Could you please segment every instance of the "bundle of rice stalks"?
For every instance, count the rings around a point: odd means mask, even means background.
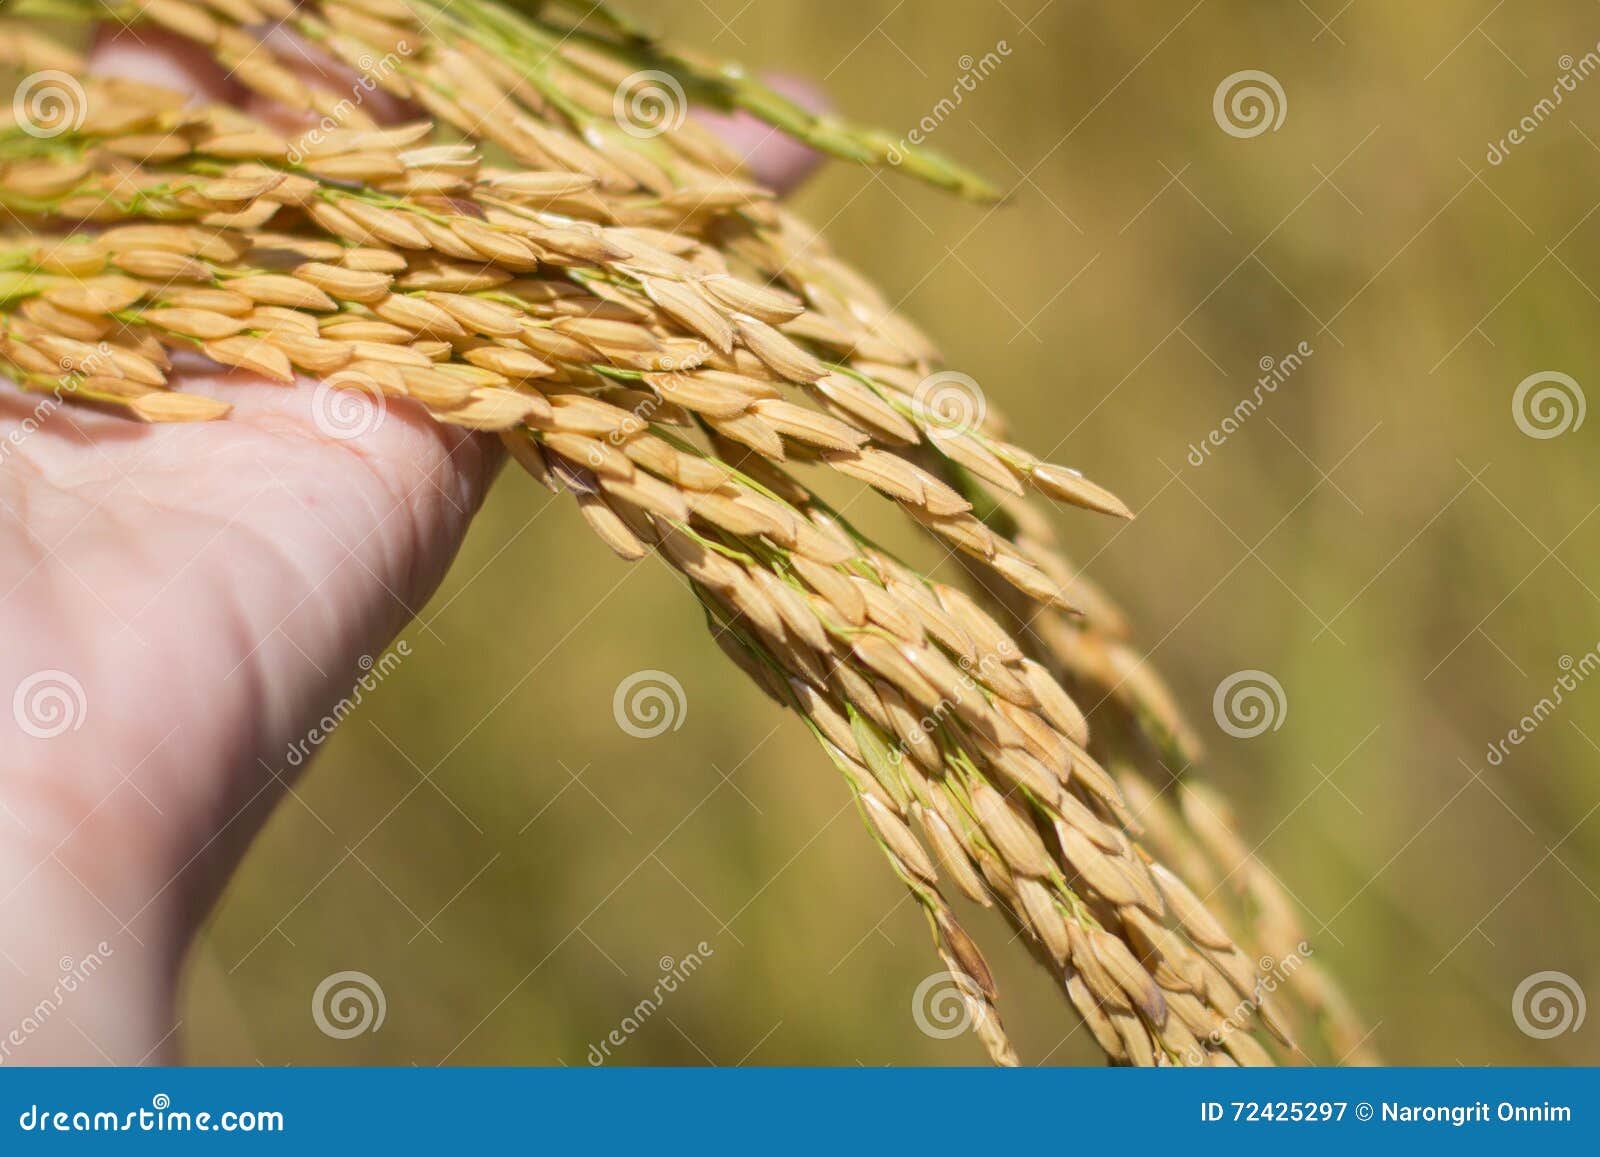
[[[18,386],[160,422],[225,419],[223,403],[168,388],[174,350],[283,383],[300,376],[420,407],[439,422],[493,433],[540,483],[571,495],[594,532],[625,560],[656,552],[687,579],[721,648],[779,705],[800,713],[854,796],[870,835],[926,913],[936,947],[994,1061],[1015,1064],[986,961],[945,898],[944,888],[1001,911],[1055,978],[1110,1060],[1134,1064],[1272,1063],[1312,1040],[1323,1057],[1345,1057],[1362,1037],[1335,990],[1309,960],[1278,983],[1257,965],[1304,942],[1292,908],[1202,789],[1139,779],[1134,763],[1191,764],[1195,743],[1110,602],[1060,555],[1037,496],[1119,519],[1132,515],[1110,491],[1009,441],[1001,417],[950,386],[934,345],[757,183],[686,106],[745,110],[817,148],[863,163],[883,162],[971,197],[992,191],[957,165],[867,129],[810,114],[743,75],[654,41],[604,5],[464,0],[17,0],[0,41],[5,64],[81,78],[82,102],[47,133],[24,117],[0,132],[0,206],[25,229],[0,238],[0,370]],[[81,60],[30,19],[154,24],[203,48],[259,98],[260,116],[140,84],[87,78]],[[818,468],[877,490],[967,565],[974,593],[931,580],[873,544],[803,481]],[[378,124],[350,85],[403,102],[411,118]],[[1093,735],[1080,702],[1096,705]]]

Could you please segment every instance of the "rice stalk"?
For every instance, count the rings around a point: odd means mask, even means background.
[[[0,132],[0,204],[29,231],[0,238],[0,371],[24,389],[52,391],[154,422],[224,418],[225,405],[168,388],[172,351],[189,351],[277,382],[301,376],[416,403],[438,422],[497,433],[517,462],[550,489],[570,491],[590,528],[624,560],[656,552],[688,581],[720,646],[772,699],[803,717],[855,797],[870,835],[924,911],[944,966],[962,977],[976,1032],[997,1064],[1018,1063],[1000,1021],[991,970],[940,888],[1000,909],[1052,975],[1110,1060],[1135,1064],[1256,1064],[1299,1055],[1284,1025],[1347,1052],[1361,1035],[1327,977],[1305,968],[1269,997],[1258,969],[1259,944],[1300,943],[1292,910],[1219,813],[1188,787],[1177,810],[1122,764],[1159,755],[1188,765],[1198,747],[1165,690],[1129,643],[1122,615],[1061,556],[1035,496],[1119,518],[1132,513],[1106,489],[1009,441],[998,413],[954,422],[922,394],[941,363],[934,345],[741,169],[739,159],[690,119],[648,136],[624,131],[615,96],[641,70],[664,73],[698,104],[749,111],[812,145],[864,163],[883,163],[894,143],[882,134],[804,112],[732,68],[705,62],[646,36],[609,8],[485,0],[128,0],[108,6],[117,19],[152,22],[203,47],[247,87],[315,128],[290,133],[238,111],[122,80],[87,80],[83,122],[44,140],[15,125]],[[931,580],[882,550],[814,494],[801,470],[829,470],[886,496],[970,569],[979,597]],[[304,79],[259,32],[274,22],[419,111],[411,122],[386,126]],[[7,19],[0,62],[81,72],[81,63],[25,22]],[[972,196],[990,192],[980,180],[939,157],[914,152],[907,172]],[[107,8],[81,0],[21,0],[17,14],[98,21]],[[1235,939],[1208,900],[1219,891],[1248,935]],[[1104,703],[1093,735],[1079,703]]]

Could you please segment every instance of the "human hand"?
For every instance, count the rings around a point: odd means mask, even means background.
[[[433,593],[501,461],[494,440],[437,424],[402,402],[389,405],[351,437],[328,417],[335,403],[311,381],[287,387],[195,365],[179,369],[182,390],[218,397],[234,406],[225,422],[147,426],[0,387],[0,1063],[160,1063],[174,1060],[178,977],[186,947],[296,770],[284,757]],[[92,68],[221,99],[243,99],[211,61],[174,40],[143,29],[106,39],[93,56]],[[789,186],[810,166],[809,153],[751,123],[719,125],[765,183]]]

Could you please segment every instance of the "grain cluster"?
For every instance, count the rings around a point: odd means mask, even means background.
[[[463,0],[139,0],[49,0],[50,14],[151,23],[197,44],[275,111],[261,117],[128,81],[83,79],[82,122],[44,138],[15,123],[0,133],[0,204],[16,230],[0,238],[0,370],[16,385],[162,422],[224,419],[221,402],[171,389],[172,354],[186,350],[274,383],[306,378],[418,406],[438,422],[494,434],[544,486],[569,493],[592,530],[625,560],[655,552],[688,580],[722,649],[777,703],[800,714],[853,793],[868,831],[925,912],[944,966],[961,976],[975,1031],[997,1063],[1014,1063],[989,967],[950,899],[998,909],[1054,977],[1107,1057],[1131,1065],[1257,1063],[1297,1057],[1296,1035],[1347,1053],[1361,1037],[1337,993],[1310,961],[1269,994],[1261,958],[1304,941],[1290,904],[1201,788],[1146,785],[1131,765],[1188,767],[1196,744],[1111,603],[1062,556],[1038,497],[1120,519],[1132,514],[1105,488],[1012,442],[992,405],[956,416],[929,400],[925,384],[943,368],[934,344],[784,208],[691,116],[646,133],[620,119],[618,97],[641,71],[676,77],[686,100],[752,112],[820,148],[871,164],[895,143],[884,135],[804,112],[743,76],[649,39],[606,7]],[[815,471],[834,472],[891,500],[968,568],[973,592],[929,579],[878,547],[814,492]],[[0,62],[84,77],[82,63],[28,22],[25,0],[0,35]],[[983,183],[943,159],[917,151],[901,167],[952,189],[981,196]],[[351,93],[381,90],[412,115],[382,124]],[[329,66],[308,76],[306,50]]]

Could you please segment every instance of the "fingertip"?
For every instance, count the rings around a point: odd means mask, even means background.
[[[143,25],[136,31],[129,26],[101,29],[89,58],[89,71],[97,77],[120,78],[186,93],[195,98],[213,101],[235,101],[243,90],[231,80],[221,66],[196,44],[170,32]]]
[[[732,114],[698,111],[695,116],[734,149],[761,183],[781,193],[793,191],[823,162],[821,154],[752,115],[741,111]],[[769,87],[810,111],[821,112],[827,109],[828,103],[820,88],[801,78],[785,74],[775,74],[762,78]]]

